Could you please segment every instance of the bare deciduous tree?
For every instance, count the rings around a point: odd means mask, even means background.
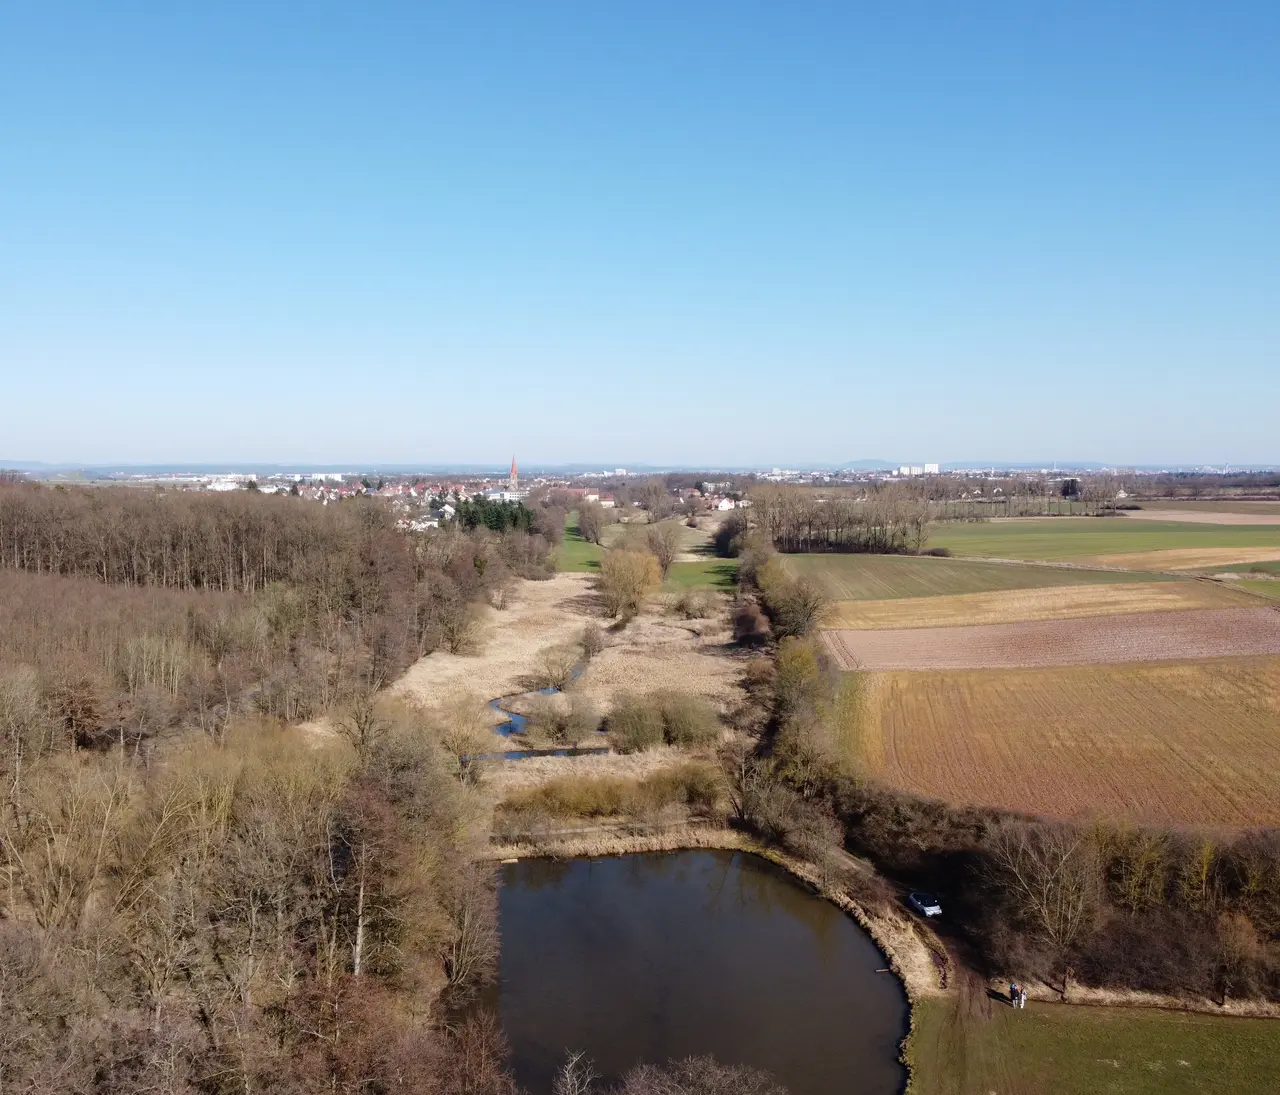
[[[1065,827],[1033,826],[1009,821],[999,829],[990,844],[996,882],[1008,896],[1015,912],[1038,930],[1060,955],[1064,955],[1089,926],[1098,904],[1100,885],[1100,873],[1095,847],[1088,835]]]
[[[657,560],[662,577],[666,578],[679,552],[680,542],[680,531],[678,523],[665,521],[659,524],[648,526],[646,540],[647,549]]]

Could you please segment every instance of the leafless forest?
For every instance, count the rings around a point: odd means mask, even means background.
[[[357,501],[325,508],[286,498],[0,487],[0,952],[0,1090],[32,1092],[505,1091],[498,1032],[479,1021],[444,1028],[431,1009],[442,987],[449,999],[486,977],[496,949],[493,893],[463,844],[469,798],[412,709],[376,708],[371,699],[406,664],[437,647],[460,650],[472,642],[476,607],[517,574],[536,576],[545,569],[549,540],[538,533],[401,533],[383,508]],[[324,714],[343,732],[336,738],[308,740],[282,724]],[[551,536],[563,523],[559,511],[538,514]]]

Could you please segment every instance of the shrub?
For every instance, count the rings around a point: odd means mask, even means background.
[[[670,692],[658,694],[655,698],[662,720],[664,739],[668,744],[682,746],[703,744],[715,740],[719,735],[719,720],[712,706],[700,696]]]
[[[635,615],[661,583],[661,574],[658,561],[653,555],[643,552],[615,549],[605,553],[601,561],[601,570],[598,587],[603,595],[606,609],[610,617]]]
[[[586,696],[536,696],[527,717],[526,732],[530,737],[548,741],[556,745],[575,745],[599,729],[601,718],[594,702]]]
[[[550,645],[539,652],[536,666],[530,681],[533,690],[565,688],[573,678],[578,662],[578,652],[575,645]]]
[[[591,622],[584,627],[580,641],[583,657],[588,660],[601,652],[604,647],[604,635],[598,624]]]
[[[674,605],[675,611],[686,619],[704,619],[711,615],[714,605],[713,596],[704,590],[691,589],[683,591],[677,599]]]
[[[831,602],[820,585],[808,577],[791,578],[777,559],[771,559],[759,571],[756,579],[766,611],[773,625],[774,632],[780,637],[808,635],[831,610]]]
[[[715,740],[719,734],[719,719],[711,705],[701,697],[667,691],[654,693],[646,697],[620,696],[608,721],[613,747],[622,752],[635,752],[665,743],[680,746],[704,744]]]
[[[705,763],[690,762],[681,766],[657,772],[638,782],[612,776],[595,777],[565,776],[513,793],[500,806],[499,815],[506,820],[505,833],[538,819],[600,818],[627,815],[648,815],[668,807],[683,806],[704,814],[713,812],[721,797],[722,781],[716,768]]]
[[[759,646],[768,641],[770,635],[769,620],[753,601],[743,601],[734,610],[732,619],[734,640],[745,646]]]
[[[721,774],[717,768],[705,763],[689,762],[679,767],[658,772],[646,778],[642,785],[648,795],[659,803],[682,803],[697,813],[708,814],[714,811],[722,796],[723,784]]]
[[[661,710],[650,701],[639,697],[622,697],[617,700],[608,720],[608,728],[614,748],[624,753],[636,752],[662,744],[664,740],[664,730]]]
[[[724,518],[714,533],[713,544],[718,554],[725,557],[735,557],[740,554],[748,531],[748,523],[745,515],[739,511],[734,511]]]

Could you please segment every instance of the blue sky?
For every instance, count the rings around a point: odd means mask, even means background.
[[[147,4],[8,0],[0,12],[0,458],[58,461],[501,462],[514,450],[524,462],[775,464],[858,459],[1280,462],[1280,3],[699,3]]]

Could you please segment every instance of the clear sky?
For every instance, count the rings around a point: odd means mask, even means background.
[[[757,464],[884,459],[1280,462],[1280,2],[818,3],[587,0],[492,3],[114,3],[0,2],[0,461],[503,462]]]

